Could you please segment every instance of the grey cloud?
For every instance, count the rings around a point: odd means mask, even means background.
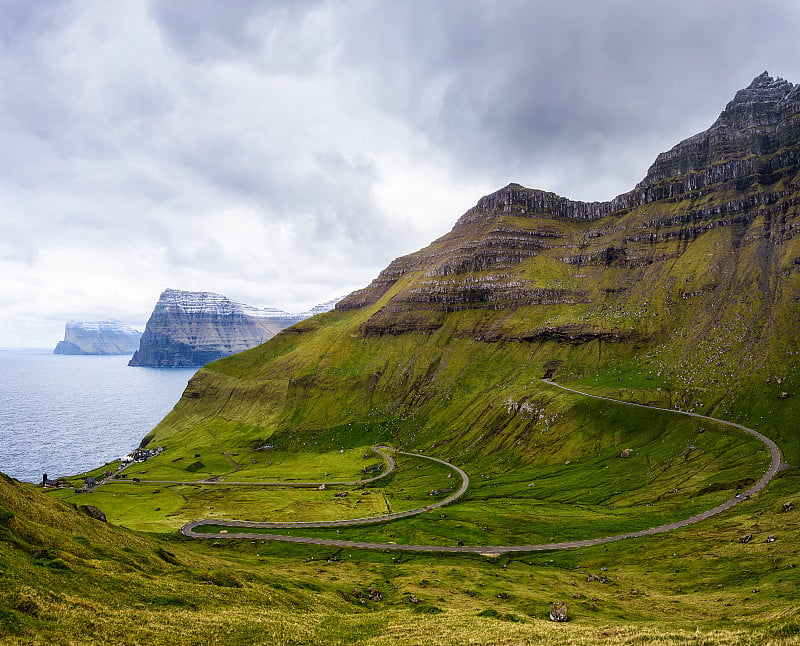
[[[251,56],[261,45],[269,32],[282,32],[293,33],[307,11],[320,2],[316,0],[238,0],[222,3],[217,0],[194,0],[190,5],[170,0],[150,0],[149,10],[160,30],[175,48],[194,61],[205,62],[216,60],[227,60]]]
[[[766,67],[781,66],[773,73],[800,74],[794,44],[800,20],[800,8],[793,2],[746,3],[677,1],[644,3],[636,1],[554,3],[510,0],[491,4],[481,2],[381,4],[357,21],[371,25],[345,42],[348,64],[363,70],[382,105],[400,112],[452,156],[455,169],[479,174],[504,172],[510,179],[539,170],[556,160],[574,165],[576,185],[587,176],[605,171],[616,183],[615,169],[597,169],[594,159],[602,152],[592,142],[618,142],[619,147],[648,144],[647,157],[710,124],[733,93]],[[441,94],[439,105],[426,102],[424,96]],[[643,169],[623,168],[624,175],[645,174]]]
[[[444,203],[466,210],[482,193],[514,180],[581,199],[604,199],[633,185],[658,153],[709,125],[735,92],[763,70],[800,82],[796,47],[800,7],[793,1],[625,0],[556,2],[521,0],[293,1],[262,1],[80,0],[44,3],[0,0],[0,162],[5,170],[0,180],[0,261],[17,268],[6,289],[10,311],[21,313],[33,306],[16,294],[37,292],[39,320],[97,305],[110,286],[126,294],[125,311],[148,313],[154,297],[166,286],[215,290],[252,303],[281,305],[278,298],[320,300],[365,284],[390,260],[431,241],[420,233],[434,219],[444,230],[462,211],[434,212]]]

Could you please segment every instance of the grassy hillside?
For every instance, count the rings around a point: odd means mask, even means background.
[[[0,549],[0,627],[3,644],[93,644],[125,642],[135,644],[207,643],[209,639],[225,644],[436,644],[596,644],[793,644],[800,643],[796,589],[797,510],[781,513],[781,503],[794,484],[785,475],[762,497],[709,525],[651,539],[567,552],[495,559],[334,550],[310,546],[286,546],[260,541],[227,545],[209,541],[158,540],[119,529],[85,516],[67,503],[50,500],[29,486],[1,479],[0,497],[3,502]],[[566,601],[573,621],[562,626],[545,619],[551,601],[557,599]],[[747,545],[737,542],[744,528],[755,536]],[[369,599],[370,587],[381,595]]]

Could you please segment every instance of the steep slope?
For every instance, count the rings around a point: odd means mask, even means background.
[[[54,350],[54,354],[80,355],[111,355],[132,354],[138,347],[142,333],[121,322],[113,320],[93,322],[68,321],[65,327],[65,338],[57,344]]]
[[[383,422],[391,425],[395,440],[430,450],[446,439],[451,455],[488,453],[499,448],[530,460],[559,446],[547,421],[552,399],[536,384],[544,372],[565,380],[616,369],[612,393],[625,386],[631,395],[689,409],[729,413],[742,394],[773,378],[774,399],[790,397],[796,387],[793,375],[798,344],[800,277],[800,152],[798,86],[762,75],[733,98],[712,127],[659,156],[642,182],[633,190],[605,203],[583,203],[513,184],[483,198],[458,220],[452,231],[422,250],[393,261],[370,285],[338,302],[335,312],[302,322],[257,350],[209,366],[192,380],[177,408],[147,439],[160,443],[169,435],[220,423],[253,440],[276,434],[345,438],[355,424],[370,436]],[[570,411],[557,411],[567,421]]]

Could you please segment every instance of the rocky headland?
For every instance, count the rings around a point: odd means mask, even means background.
[[[148,321],[138,347],[130,362],[129,366],[164,367],[197,367],[244,350],[260,345],[285,328],[316,314],[333,309],[336,300],[319,305],[307,312],[292,314],[273,308],[260,308],[236,302],[222,295],[209,292],[195,292],[167,289],[161,295]]]
[[[141,332],[119,321],[113,320],[91,322],[70,320],[66,323],[64,339],[57,344],[54,350],[54,354],[72,355],[120,355],[131,354],[138,349]]]

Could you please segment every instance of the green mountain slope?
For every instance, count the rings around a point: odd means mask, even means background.
[[[570,418],[572,404],[553,397],[537,380],[546,372],[562,380],[601,379],[606,391],[691,410],[739,414],[744,396],[767,387],[770,404],[783,410],[794,396],[800,285],[800,135],[797,86],[763,75],[736,96],[712,127],[661,155],[637,188],[606,203],[580,203],[512,184],[484,198],[458,221],[452,231],[422,250],[393,261],[370,286],[341,300],[335,311],[294,326],[265,345],[208,366],[193,379],[178,406],[147,439],[151,444],[184,443],[197,431],[230,428],[244,443],[285,436],[281,441],[333,447],[389,440],[425,450],[447,442],[448,457],[488,454],[501,449],[526,461],[565,457],[551,444],[530,439],[552,419]]]

